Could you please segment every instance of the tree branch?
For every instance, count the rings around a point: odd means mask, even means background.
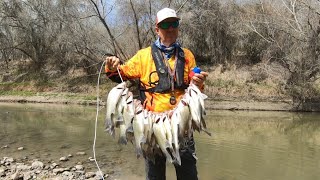
[[[100,12],[97,4],[92,0],[90,0],[94,7],[96,13],[101,23],[103,24],[107,31],[112,43],[114,51],[114,54],[120,57],[121,58],[126,59],[128,58],[116,40],[112,33],[103,16]]]
[[[142,49],[142,44],[140,38],[140,34],[139,25],[138,18],[136,12],[134,8],[134,6],[132,2],[132,0],[130,0],[130,5],[132,9],[134,15],[135,23],[136,30],[137,34],[137,38],[139,47],[139,49]]]

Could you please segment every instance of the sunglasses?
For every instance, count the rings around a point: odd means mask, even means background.
[[[158,27],[162,29],[169,29],[170,26],[174,28],[177,28],[179,25],[179,21],[175,21],[173,22],[162,22],[158,24]]]

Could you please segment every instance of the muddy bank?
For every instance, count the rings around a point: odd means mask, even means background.
[[[264,111],[301,111],[320,112],[320,102],[307,102],[298,104],[294,103],[290,100],[278,100],[266,101],[258,100],[260,101],[250,100],[236,100],[238,99],[226,100],[220,99],[218,100],[210,98],[205,101],[207,109],[220,110],[241,110]],[[98,101],[94,100],[85,100],[82,98],[73,98],[73,99],[57,97],[35,96],[29,96],[25,97],[21,96],[0,96],[0,102],[15,103],[43,103],[66,104],[91,105],[96,105]],[[105,106],[105,99],[99,99],[99,105]]]
[[[0,102],[15,103],[43,103],[62,104],[69,104],[88,105],[96,105],[98,101],[94,100],[86,100],[78,98],[74,99],[75,98],[71,99],[67,98],[44,96],[0,96]],[[100,105],[104,105],[104,101],[102,99],[99,103]]]

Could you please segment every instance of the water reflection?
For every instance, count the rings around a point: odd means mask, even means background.
[[[211,172],[203,177],[205,178],[220,179],[318,179],[320,175],[317,171],[319,164],[320,157],[319,150],[320,150],[318,137],[320,124],[319,118],[319,114],[301,114],[278,112],[249,112],[245,111],[231,112],[219,112],[215,111],[210,114],[212,120],[209,128],[215,131],[215,135],[212,140],[208,144],[208,138],[204,136],[198,137],[198,145],[202,151],[198,156],[207,161],[201,167],[203,171],[204,166],[208,167],[205,172]]]
[[[209,111],[206,118],[208,129],[214,133],[212,137],[202,134],[195,133],[198,162],[199,179],[209,180],[213,179],[222,180],[241,180],[298,179],[320,179],[320,174],[318,170],[320,166],[320,115],[316,113],[263,112],[235,111]],[[55,105],[15,104],[0,104],[0,147],[8,144],[9,148],[0,148],[0,157],[8,156],[22,159],[27,157],[31,159],[36,158],[46,161],[52,160],[58,162],[60,157],[70,154],[75,155],[62,165],[69,166],[81,161],[90,170],[97,171],[95,165],[87,159],[92,155],[92,147],[94,131],[95,107]],[[112,173],[120,179],[144,179],[144,163],[142,159],[135,159],[134,145],[122,146],[117,145],[117,140],[114,140],[103,131],[103,123],[104,109],[100,113],[96,148],[98,161],[103,171],[107,173]],[[168,164],[167,178],[174,179],[175,174],[173,166]],[[87,155],[77,157],[75,153],[83,150]],[[16,150],[22,145],[26,150],[20,151]],[[114,167],[111,172],[110,166]]]

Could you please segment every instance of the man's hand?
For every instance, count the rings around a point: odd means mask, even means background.
[[[192,78],[192,83],[199,87],[199,89],[203,89],[202,88],[204,84],[204,80],[205,82],[207,75],[208,77],[208,72],[202,71],[201,71],[199,75],[199,73],[195,73]]]
[[[110,71],[112,71],[116,70],[116,69],[120,64],[120,59],[115,56],[109,56],[107,57],[106,57],[105,61],[107,66]]]

